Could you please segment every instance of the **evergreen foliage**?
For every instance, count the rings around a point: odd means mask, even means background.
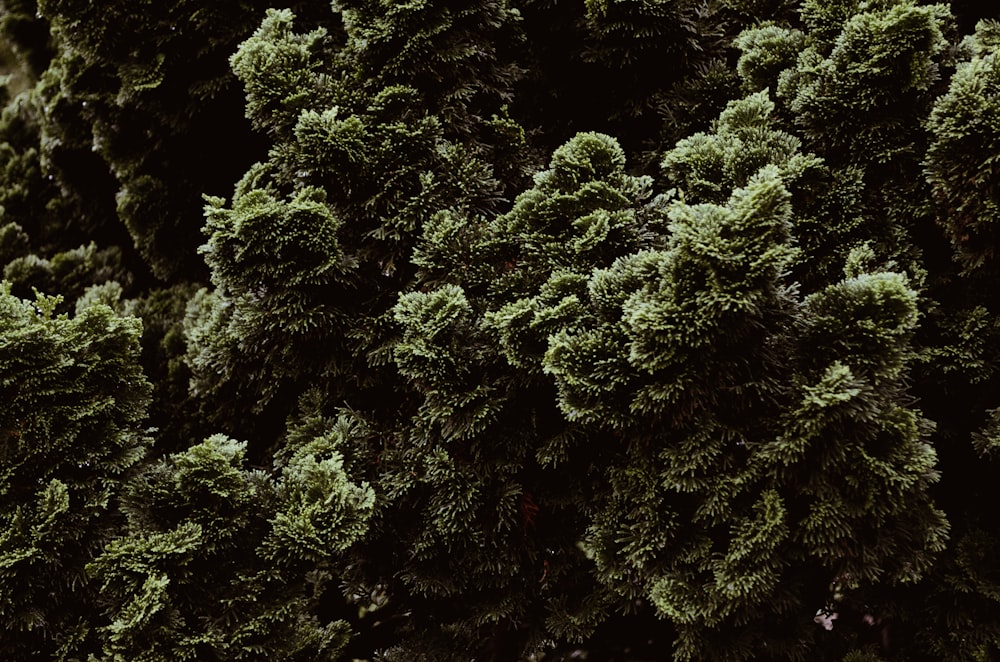
[[[0,495],[0,658],[15,660],[788,660],[989,660],[1000,657],[1000,520],[994,511],[1000,426],[1000,329],[996,168],[1000,23],[968,3],[907,0],[342,0],[329,4],[111,2],[99,12],[81,0],[0,0]]]
[[[349,627],[343,621],[319,622],[311,610],[332,580],[328,561],[364,533],[375,495],[366,484],[353,484],[346,474],[336,429],[290,449],[277,477],[270,480],[263,471],[244,469],[246,445],[218,435],[150,465],[129,484],[122,508],[127,517],[126,531],[87,567],[101,585],[101,600],[108,605],[110,623],[103,627],[105,659],[296,659],[335,660],[348,639]]]
[[[118,515],[115,505],[132,467],[141,459],[150,441],[141,428],[151,391],[139,364],[140,320],[115,315],[109,307],[99,304],[86,307],[72,318],[54,313],[60,299],[41,295],[33,302],[14,298],[7,283],[0,291],[0,364],[2,368],[0,423],[2,457],[0,526],[0,609],[5,627],[0,648],[5,659],[79,659],[91,650],[97,635],[93,612],[99,592],[85,573],[86,564],[118,534]]]
[[[996,270],[997,183],[1000,179],[995,162],[999,127],[998,112],[1000,101],[1000,67],[997,63],[997,49],[1000,44],[1000,24],[994,21],[983,21],[965,45],[971,58],[960,64],[951,80],[948,92],[937,99],[928,121],[928,127],[934,138],[927,152],[927,176],[934,190],[935,199],[941,206],[939,213],[960,261],[967,269],[984,268]]]

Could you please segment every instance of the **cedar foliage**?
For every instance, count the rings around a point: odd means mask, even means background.
[[[0,0],[0,232],[0,616],[4,659],[287,660],[989,660],[1000,656],[1000,526],[994,470],[1000,444],[997,173],[1000,22],[969,3],[835,0],[354,0],[276,7],[261,3],[109,3],[101,15],[77,0]]]

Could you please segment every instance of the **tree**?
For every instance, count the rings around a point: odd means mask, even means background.
[[[940,205],[939,216],[944,224],[960,262],[967,269],[986,268],[995,270],[997,241],[996,227],[998,217],[995,187],[999,178],[992,157],[998,136],[994,120],[1000,95],[1000,71],[997,64],[996,50],[1000,42],[1000,25],[992,21],[984,21],[977,26],[977,32],[964,43],[971,57],[959,65],[947,92],[936,100],[927,125],[934,138],[927,151],[927,173],[936,200]]]
[[[372,578],[389,586],[389,603],[427,605],[413,613],[447,614],[447,620],[414,617],[414,626],[392,650],[392,659],[408,659],[424,650],[454,657],[455,651],[474,650],[488,659],[505,659],[584,639],[611,614],[612,601],[588,573],[589,562],[580,547],[587,523],[589,482],[599,480],[600,452],[587,452],[588,436],[582,427],[564,419],[556,409],[550,380],[543,375],[541,361],[546,335],[580,315],[577,291],[594,264],[610,264],[617,252],[637,248],[653,238],[657,208],[642,209],[649,199],[650,179],[626,175],[624,153],[614,140],[603,134],[581,134],[554,152],[548,168],[535,176],[535,187],[519,195],[510,212],[492,221],[443,212],[432,220],[414,254],[423,281],[435,287],[403,295],[393,311],[403,333],[394,351],[395,364],[415,390],[416,410],[394,432],[393,446],[383,451],[381,486],[410,517],[381,525],[390,536],[419,551],[413,558],[393,557],[388,567],[371,567]],[[402,570],[402,582],[389,579]]]
[[[966,2],[819,0],[473,0],[348,0],[321,6],[111,4],[100,18],[76,0],[0,1],[0,29],[11,45],[0,66],[15,73],[0,121],[0,263],[5,268],[0,347],[2,474],[9,485],[0,543],[7,656],[77,659],[449,659],[988,660],[1000,655],[995,557],[1000,546],[994,474],[1000,427],[993,106],[998,25],[981,12]]]
[[[201,277],[206,273],[194,250],[200,242],[200,209],[202,193],[221,193],[252,159],[253,136],[238,117],[242,100],[226,59],[259,20],[267,4],[216,3],[209,7],[193,4],[108,5],[98,14],[86,3],[59,0],[4,3],[4,29],[20,52],[35,85],[14,107],[31,108],[33,125],[17,135],[26,159],[36,159],[50,185],[30,198],[70,207],[43,227],[39,243],[61,227],[64,241],[88,239],[119,246],[129,257],[127,264],[140,280]],[[13,179],[2,188],[27,184],[31,178]],[[44,242],[37,249],[43,259],[50,256]]]
[[[465,118],[458,126],[420,109],[423,97],[438,90],[422,90],[392,82],[383,87],[355,70],[339,70],[322,27],[303,35],[293,33],[291,12],[270,12],[259,29],[233,57],[233,67],[247,87],[247,114],[255,125],[273,132],[277,141],[268,161],[252,167],[238,187],[230,210],[222,199],[209,199],[205,254],[216,290],[200,295],[188,310],[189,357],[198,391],[207,397],[235,386],[246,393],[239,406],[265,407],[278,396],[275,406],[287,413],[300,393],[316,379],[332,384],[334,399],[349,391],[359,395],[372,387],[372,397],[395,399],[392,377],[385,372],[391,338],[389,310],[412,274],[407,258],[419,229],[434,213],[446,209],[488,211],[496,208],[501,191],[488,163],[484,162]],[[479,132],[506,122],[498,117],[477,119]],[[355,27],[347,29],[351,40],[362,41]],[[492,16],[493,3],[485,3],[482,11]],[[260,349],[256,356],[245,353],[248,346]],[[464,143],[447,137],[456,131]],[[449,14],[429,16],[446,22]]]
[[[99,641],[92,612],[99,592],[86,573],[86,566],[119,531],[120,519],[114,506],[132,469],[151,443],[141,426],[149,400],[150,386],[139,367],[139,319],[116,316],[109,307],[99,304],[84,307],[73,317],[53,314],[59,299],[39,295],[35,302],[15,298],[6,282],[0,290],[0,360],[3,396],[0,407],[2,523],[0,538],[0,611],[6,626],[0,649],[8,659],[77,659],[95,650]]]
[[[353,422],[344,417],[315,437],[302,430],[286,449],[276,480],[261,471],[244,469],[246,444],[218,435],[148,466],[129,486],[122,505],[128,521],[124,533],[87,567],[101,585],[101,599],[109,613],[109,624],[102,628],[104,659],[160,660],[165,659],[338,659],[351,631],[345,621],[320,622],[316,610],[333,577],[328,561],[364,533],[375,498],[370,486],[352,483],[346,473],[344,456],[338,449]]]
[[[779,279],[792,255],[788,248],[788,197],[771,166],[735,192],[726,206],[677,204],[671,211],[671,238],[666,251],[638,255],[594,276],[589,284],[604,319],[592,329],[587,326],[552,336],[544,363],[560,387],[560,407],[568,416],[602,424],[624,441],[621,458],[611,467],[605,505],[588,530],[588,543],[604,581],[630,599],[641,596],[678,627],[675,655],[680,659],[750,659],[767,650],[780,657],[798,657],[825,642],[809,643],[811,626],[803,600],[823,601],[816,608],[827,609],[823,588],[838,581],[863,594],[883,572],[897,582],[914,579],[941,548],[946,524],[925,493],[935,479],[933,451],[921,439],[918,415],[893,402],[906,352],[905,344],[894,359],[872,335],[903,339],[915,321],[914,294],[897,274],[858,275],[818,291],[798,303]],[[907,486],[906,508],[878,515],[871,509],[881,485]],[[873,518],[882,522],[867,540],[859,522]],[[830,476],[868,476],[840,487]],[[760,618],[781,625],[776,631],[761,627]],[[785,334],[801,328],[801,346]],[[873,349],[875,365],[863,355]],[[847,538],[859,547],[848,552]]]

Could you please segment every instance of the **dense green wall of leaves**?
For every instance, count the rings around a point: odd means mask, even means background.
[[[15,660],[619,660],[992,660],[1000,657],[1000,517],[996,516],[1000,399],[1000,18],[967,2],[820,0],[352,0],[273,6],[265,2],[109,2],[0,0],[0,622],[0,658]]]

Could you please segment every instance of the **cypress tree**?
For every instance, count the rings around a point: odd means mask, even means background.
[[[102,627],[105,659],[159,660],[164,659],[338,659],[351,630],[343,620],[320,621],[315,607],[334,580],[328,560],[364,533],[375,495],[367,485],[353,483],[346,474],[343,454],[336,449],[344,442],[343,430],[352,424],[346,418],[318,436],[300,432],[296,444],[286,447],[283,462],[273,479],[263,471],[244,468],[246,444],[217,435],[150,465],[129,484],[122,508],[127,517],[125,532],[87,567],[99,583],[109,623]]]
[[[0,263],[3,267],[0,432],[4,491],[0,651],[13,659],[450,659],[989,660],[1000,654],[994,559],[1000,546],[992,475],[1000,432],[993,107],[996,25],[969,4],[904,0],[412,1],[347,0],[324,6],[109,4],[102,16],[76,0],[0,1],[0,73],[9,72],[0,124]]]
[[[149,400],[150,386],[139,367],[140,320],[119,316],[102,303],[84,307],[72,318],[54,313],[59,299],[40,295],[33,301],[17,299],[6,282],[0,290],[0,371],[3,391],[0,405],[2,524],[0,538],[0,610],[5,625],[0,647],[5,659],[79,659],[99,649],[93,610],[99,591],[86,573],[86,566],[119,531],[120,523],[115,506],[131,469],[142,457],[151,442],[141,426]]]
[[[947,92],[936,100],[927,124],[933,138],[927,152],[927,176],[933,188],[935,200],[940,206],[938,212],[961,264],[967,269],[985,268],[996,270],[996,262],[997,176],[992,160],[998,135],[996,118],[1000,77],[997,62],[997,48],[1000,43],[1000,24],[994,21],[984,21],[979,24],[975,33],[963,43],[970,57],[959,65]]]

